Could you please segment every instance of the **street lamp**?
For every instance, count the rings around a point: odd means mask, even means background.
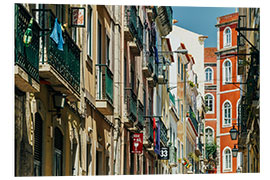
[[[59,92],[57,92],[57,93],[53,95],[53,103],[54,107],[56,110],[58,118],[60,118],[61,114],[60,115],[60,110],[63,109],[65,104],[66,98],[67,95],[65,94],[63,94]]]
[[[230,133],[230,135],[232,140],[236,140],[237,138],[238,131],[233,124],[233,128],[229,131]]]
[[[238,147],[237,149],[235,144],[233,150],[232,148],[232,153],[233,157],[237,157],[238,149]]]

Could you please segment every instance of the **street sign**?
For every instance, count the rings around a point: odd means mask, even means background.
[[[134,133],[132,139],[132,148],[131,153],[135,153],[138,154],[142,153],[143,145],[143,133]]]
[[[169,148],[167,147],[161,147],[160,150],[160,154],[159,152],[158,158],[161,160],[168,160],[169,158]]]

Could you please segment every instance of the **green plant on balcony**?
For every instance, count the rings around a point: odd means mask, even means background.
[[[216,142],[211,142],[213,143],[206,143],[205,149],[206,153],[206,158],[208,159],[212,158],[210,159],[215,159],[217,156],[217,150],[218,146],[217,146]]]

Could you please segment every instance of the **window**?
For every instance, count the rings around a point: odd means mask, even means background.
[[[36,113],[35,116],[35,126],[34,135],[35,139],[34,150],[34,176],[41,176],[42,174],[42,121],[41,117],[39,113]]]
[[[213,95],[209,94],[208,93],[205,97],[205,104],[208,110],[207,109],[207,113],[213,113],[214,109],[213,106],[214,106],[213,102],[214,103],[213,99]]]
[[[223,108],[223,125],[228,126],[232,125],[231,124],[231,103],[228,101],[224,103]]]
[[[55,128],[55,132],[54,147],[54,168],[53,175],[56,176],[62,176],[63,174],[63,163],[62,165],[63,159],[63,136],[59,128]]]
[[[183,104],[181,104],[181,122],[183,122],[184,116],[183,118],[184,115]]]
[[[181,81],[185,80],[184,79],[184,66],[181,62]]]
[[[228,58],[223,64],[223,81],[224,83],[231,82],[232,80],[232,67],[231,62]]]
[[[211,68],[206,68],[205,71],[205,81],[208,82],[213,82],[213,72]]]
[[[223,37],[224,43],[224,47],[230,47],[231,45],[231,31],[230,27],[226,27],[224,31]]]
[[[211,127],[207,127],[205,130],[206,143],[209,144],[211,144],[214,140],[214,131]]]
[[[236,108],[237,116],[236,114],[237,119],[237,123],[240,122],[241,118],[241,109],[240,98],[237,103],[237,110]]]
[[[232,170],[232,155],[231,151],[229,147],[226,147],[223,151],[223,171],[227,171],[227,172]]]
[[[88,9],[89,7],[88,21],[87,36],[88,52],[88,54],[91,58],[92,54],[92,9],[89,5]]]
[[[109,68],[110,66],[110,39],[107,35],[106,38],[106,63],[108,66]]]

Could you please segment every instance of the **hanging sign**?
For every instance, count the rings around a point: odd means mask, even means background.
[[[132,143],[132,148],[131,153],[135,153],[138,154],[142,153],[143,145],[143,133],[135,133],[133,134]]]
[[[72,8],[71,9],[71,26],[74,27],[85,27],[85,8],[82,8],[74,7]]]
[[[161,160],[168,160],[169,158],[169,148],[167,147],[161,147],[160,150],[160,154],[159,152],[158,158]]]

